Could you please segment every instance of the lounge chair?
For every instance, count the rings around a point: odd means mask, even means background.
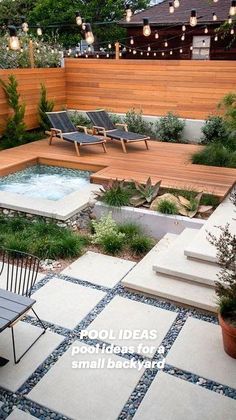
[[[110,138],[111,140],[115,140],[120,142],[122,146],[124,153],[127,153],[126,144],[129,143],[144,141],[147,149],[148,149],[148,141],[150,137],[131,132],[128,131],[127,124],[120,124],[122,123],[113,124],[108,114],[105,110],[99,110],[97,111],[91,111],[87,112],[88,117],[89,117],[93,124],[94,134],[103,134],[105,138]],[[121,129],[117,129],[120,125]]]
[[[46,113],[51,124],[49,143],[51,146],[53,138],[60,138],[67,141],[74,143],[77,155],[80,156],[80,150],[79,150],[81,146],[85,146],[101,144],[105,153],[107,152],[105,144],[106,140],[102,138],[91,135],[88,134],[86,127],[82,126],[74,126],[68,115],[67,111],[60,111],[58,112],[48,112]],[[81,128],[84,132],[82,133],[77,130]]]

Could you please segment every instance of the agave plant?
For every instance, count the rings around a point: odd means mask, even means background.
[[[130,200],[130,204],[134,206],[135,207],[141,206],[142,205],[149,208],[152,202],[157,196],[159,192],[161,181],[159,181],[154,185],[152,185],[151,178],[149,177],[146,183],[147,184],[142,184],[136,181],[134,181],[134,185],[137,192],[135,194]]]
[[[195,198],[189,200],[182,196],[178,196],[178,199],[180,203],[179,212],[179,214],[192,218],[197,214],[202,214],[207,212],[211,210],[213,206],[208,206],[200,205],[201,200],[203,193],[199,193]]]

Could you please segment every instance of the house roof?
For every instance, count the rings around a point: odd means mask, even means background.
[[[230,5],[230,0],[220,0],[216,3],[212,2],[210,5],[209,0],[180,0],[180,4],[179,8],[176,8],[174,13],[172,14],[169,13],[169,0],[163,0],[162,2],[146,9],[133,15],[130,22],[128,22],[124,19],[120,22],[121,26],[127,27],[134,26],[139,26],[143,24],[143,18],[149,18],[150,24],[159,25],[168,25],[188,23],[189,21],[191,10],[194,9],[197,11],[198,22],[202,24],[205,23],[212,23],[216,24],[217,22],[213,22],[212,17],[212,13],[215,12],[218,18],[218,22],[223,22],[228,18]]]

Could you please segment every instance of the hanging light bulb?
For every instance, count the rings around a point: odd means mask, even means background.
[[[23,32],[27,33],[29,31],[29,27],[27,22],[24,21],[22,24],[22,28]]]
[[[147,52],[147,56],[151,55],[149,54],[151,53]]]
[[[164,54],[166,53],[162,52],[162,56],[166,55]]]
[[[158,39],[159,37],[159,35],[158,31],[155,31],[155,39]]]
[[[180,53],[182,54],[183,53],[183,49],[181,47],[180,49]]]
[[[111,49],[112,47],[110,42],[108,45],[108,49]]]
[[[202,41],[203,46],[204,48],[206,43],[205,39]]]
[[[83,25],[82,24],[82,18],[79,11],[77,11],[75,15],[76,15],[76,24],[79,26]]]
[[[150,51],[151,51],[151,48],[149,44],[147,50]]]
[[[141,51],[140,53],[141,57],[143,55],[143,51]]]
[[[146,37],[151,35],[151,29],[149,23],[149,19],[147,18],[143,18],[143,35],[146,36]]]
[[[10,35],[9,42],[9,49],[10,49],[15,51],[20,49],[20,44],[19,39],[17,35],[17,31],[15,26],[8,26],[9,34]]]
[[[190,22],[190,26],[195,27],[197,24],[197,17],[196,10],[194,9],[191,10]]]
[[[40,26],[39,25],[38,23],[37,25],[37,34],[38,36],[42,36],[42,30]]]
[[[130,9],[130,5],[126,5],[126,21],[129,22],[130,22],[131,18],[133,13],[131,7]]]
[[[235,32],[233,28],[232,28],[230,32],[231,35],[234,35]]]
[[[208,31],[208,28],[207,25],[204,29],[204,33],[206,34],[210,31]]]
[[[110,57],[109,53],[107,53],[106,56],[108,59]]]
[[[232,17],[230,16],[228,16],[228,24],[232,25],[230,24],[232,24]]]
[[[218,18],[215,12],[214,13],[213,11],[212,16],[213,21],[217,21]]]
[[[94,36],[92,31],[91,26],[88,22],[85,27],[85,38],[86,42],[90,45],[94,43]]]
[[[133,45],[134,44],[134,40],[132,36],[130,39],[130,44]]]
[[[217,3],[219,1],[217,0],[213,0],[214,3]]]
[[[165,40],[164,45],[166,47],[168,47],[168,42],[169,41]]]
[[[86,29],[86,23],[84,18],[82,18],[82,30],[85,31]]]
[[[181,41],[184,41],[185,39],[185,34],[183,33],[181,37]]]
[[[191,52],[193,50],[193,46],[191,44],[190,48]]]
[[[88,48],[88,52],[91,52],[91,46],[89,44]]]
[[[156,53],[155,51],[153,55],[156,57]]]
[[[231,3],[230,9],[229,12],[230,16],[232,16],[236,15],[236,1],[234,0],[232,0]]]
[[[173,51],[171,49],[170,54],[171,55],[173,55]]]
[[[186,30],[186,26],[184,25],[182,25],[182,31],[185,32]]]
[[[136,56],[137,52],[134,48],[133,53],[134,56],[135,54]]]
[[[177,8],[180,6],[180,1],[178,0],[174,0],[174,7]]]
[[[174,6],[173,5],[173,1],[169,1],[169,13],[173,14],[175,10]]]
[[[214,41],[218,41],[218,35],[216,34],[214,38]]]

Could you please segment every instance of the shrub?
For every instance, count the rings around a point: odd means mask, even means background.
[[[89,128],[92,128],[92,124],[88,117],[84,114],[80,113],[77,111],[74,111],[70,112],[70,118],[74,125],[77,126],[75,125],[85,126]]]
[[[233,152],[231,150],[220,143],[216,143],[207,146],[203,149],[200,151],[195,153],[192,157],[192,162],[195,164],[199,164],[213,166],[225,167],[229,167],[236,168],[236,152],[231,153]]]
[[[173,215],[178,214],[178,210],[177,205],[173,202],[169,200],[165,199],[162,199],[158,204],[156,208],[156,210],[162,213],[167,214]]]
[[[25,104],[20,104],[20,95],[18,91],[18,83],[16,79],[13,75],[8,75],[8,83],[0,79],[0,83],[5,93],[9,107],[13,110],[13,115],[8,118],[7,124],[6,128],[4,132],[4,137],[9,147],[13,147],[22,143],[24,135],[26,128],[24,121],[25,109]]]
[[[201,205],[208,206],[217,207],[219,205],[220,201],[221,200],[217,197],[211,194],[204,194],[201,199]]]
[[[42,83],[41,82],[40,94],[40,98],[38,108],[39,120],[40,128],[45,131],[49,129],[50,128],[50,124],[48,118],[46,114],[46,112],[50,112],[53,111],[54,105],[54,101],[50,100],[47,99],[47,93],[45,85]]]
[[[121,207],[122,206],[127,206],[130,204],[131,192],[130,188],[122,181],[114,180],[116,181],[110,181],[108,185],[103,187],[97,194],[97,195],[100,199],[102,201],[111,206]]]
[[[161,141],[179,143],[177,142],[181,142],[181,138],[183,130],[185,126],[185,122],[179,119],[178,116],[170,112],[165,116],[161,118],[160,119],[158,123],[157,121],[157,134],[159,138]]]
[[[150,250],[154,245],[153,239],[149,237],[144,235],[138,234],[131,239],[130,244],[130,249],[137,255],[142,255],[150,251]]]
[[[135,109],[129,110],[126,114],[124,121],[127,125],[129,131],[149,136],[152,138],[156,138],[156,135],[154,129],[154,124],[151,122],[146,121],[143,117],[143,115],[142,111],[140,111],[136,112]]]
[[[139,225],[135,224],[136,223],[128,222],[130,223],[125,223],[118,226],[118,230],[125,235],[126,242],[130,242],[134,237],[135,236],[140,235],[142,234],[142,230]]]
[[[119,235],[113,235],[112,234],[104,236],[101,242],[101,245],[103,249],[106,253],[114,255],[122,250],[124,246],[124,243],[123,236]]]
[[[201,130],[203,134],[203,137],[201,143],[206,145],[209,144],[217,142],[225,142],[228,136],[226,127],[224,119],[222,117],[212,115],[214,116],[209,116]]]
[[[92,235],[91,242],[94,244],[102,244],[105,237],[117,236],[122,239],[124,239],[125,235],[120,232],[118,232],[118,228],[116,222],[113,220],[111,212],[107,214],[109,215],[105,215],[100,218],[100,220],[94,220],[92,221],[92,225],[94,230],[94,234]]]
[[[235,132],[236,130],[236,93],[232,92],[225,96],[219,104],[218,106],[219,108],[223,108],[224,112],[224,118],[226,122],[227,127],[228,127],[230,132]]]

